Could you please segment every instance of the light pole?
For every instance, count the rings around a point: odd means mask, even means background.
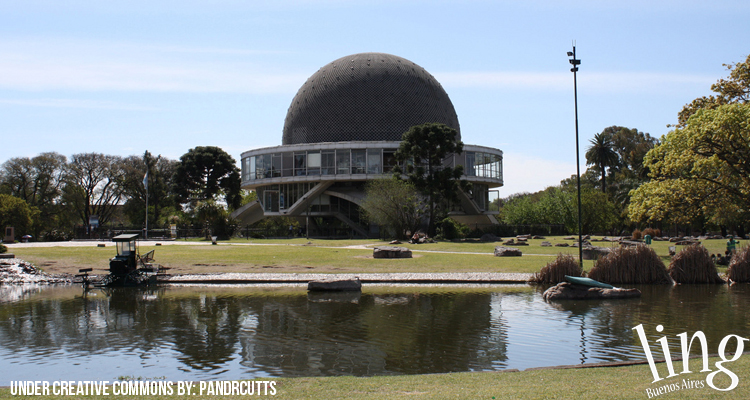
[[[578,237],[579,259],[579,264],[582,270],[583,269],[582,246],[583,246],[582,239],[582,220],[581,185],[580,174],[579,137],[578,118],[577,95],[577,76],[578,66],[582,62],[576,58],[576,51],[574,43],[572,52],[567,52],[568,56],[573,58],[568,61],[574,66],[570,69],[574,76],[574,92],[575,114],[576,147],[577,186],[578,212]]]

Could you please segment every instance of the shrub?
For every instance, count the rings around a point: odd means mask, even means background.
[[[538,272],[533,275],[529,282],[544,284],[556,284],[564,281],[565,275],[576,276],[580,277],[584,274],[577,260],[571,255],[558,254],[557,258],[553,261],[549,263]]]
[[[0,254],[5,253],[7,252],[7,248],[4,244],[0,243]]]
[[[638,245],[639,246],[615,248],[610,254],[598,259],[588,275],[592,279],[613,284],[619,283],[640,284],[662,284],[673,283],[663,262],[650,246]]]
[[[696,283],[725,283],[719,276],[716,268],[707,249],[699,244],[694,244],[686,247],[674,256],[671,261],[668,270],[670,277],[677,283],[685,283],[689,284]]]
[[[465,238],[469,232],[469,227],[449,217],[447,217],[440,222],[440,231],[439,235],[447,240],[451,240],[459,238]]]
[[[733,282],[750,282],[750,246],[746,246],[733,255],[727,270],[727,278]]]
[[[645,235],[649,235],[653,238],[662,236],[661,235],[661,233],[660,229],[656,229],[652,228],[648,227],[650,228],[645,228],[642,232],[642,234],[645,238]]]
[[[631,237],[632,237],[633,240],[638,240],[642,238],[643,236],[642,232],[638,229],[636,228],[632,233]]]

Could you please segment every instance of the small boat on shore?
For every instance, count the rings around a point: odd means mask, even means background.
[[[616,288],[609,284],[597,281],[590,278],[565,275],[565,280],[568,282],[584,286],[604,288],[607,289],[611,289]]]
[[[341,280],[319,281],[312,281],[308,282],[308,291],[361,291],[361,282],[358,277],[353,279]]]

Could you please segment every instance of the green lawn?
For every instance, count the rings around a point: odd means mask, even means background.
[[[494,248],[501,243],[465,243],[443,242],[414,245],[410,244],[401,245],[414,249],[414,258],[395,260],[372,259],[372,247],[387,243],[373,240],[342,240],[270,239],[236,239],[214,246],[197,243],[193,245],[170,245],[167,241],[161,246],[142,246],[141,253],[155,249],[156,262],[168,268],[171,274],[186,273],[239,272],[342,273],[431,272],[536,272],[560,253],[578,255],[577,247],[541,247],[542,240],[530,240],[528,246],[520,246],[524,256],[499,258],[492,255]],[[107,260],[115,254],[113,245],[102,248],[92,244],[86,247],[51,247],[17,248],[11,249],[17,256],[28,261],[50,273],[77,273],[78,268],[94,268],[94,272],[105,273],[108,267]],[[669,264],[668,247],[673,244],[666,242],[654,242],[652,246],[664,261],[665,265]],[[711,253],[723,253],[725,240],[707,240],[703,243]],[[551,237],[545,240],[553,243],[573,243],[560,237]],[[606,242],[594,242],[596,246],[608,247],[618,245]],[[584,268],[588,270],[593,266],[593,261],[584,261]],[[353,245],[368,248],[351,248]]]
[[[276,381],[276,398],[285,399],[526,399],[649,399],[647,389],[652,391],[668,385],[676,384],[681,389],[653,397],[660,399],[750,399],[750,354],[745,354],[738,361],[724,364],[726,368],[738,377],[738,386],[730,391],[722,392],[709,387],[706,381],[708,372],[683,374],[654,383],[650,370],[647,364],[619,367],[610,367],[532,370],[519,372],[485,372],[367,377],[333,377],[262,379]],[[90,399],[125,398],[152,399],[172,399],[185,398],[176,394],[171,396],[85,396]],[[714,385],[721,389],[729,387],[730,381],[724,373],[716,375]],[[217,399],[240,398],[239,396],[223,396],[197,395],[197,389],[192,399]],[[0,389],[0,400],[16,398],[10,394],[10,388]],[[699,360],[691,360],[692,371],[700,370]],[[667,375],[665,364],[657,364],[662,377]],[[701,382],[691,389],[682,385],[691,381]],[[61,396],[36,396],[41,399],[72,398]],[[715,372],[717,358],[712,358],[709,367]],[[674,369],[678,372],[682,371],[681,362],[674,362]]]

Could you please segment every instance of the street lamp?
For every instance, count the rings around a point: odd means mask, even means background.
[[[575,113],[576,148],[577,185],[578,203],[578,237],[579,259],[579,264],[582,270],[583,268],[583,264],[582,249],[583,245],[582,240],[582,222],[581,187],[580,171],[579,140],[578,115],[577,98],[577,76],[578,66],[582,62],[576,58],[576,52],[575,45],[574,43],[572,52],[567,52],[568,56],[573,58],[568,61],[574,67],[570,69],[574,76],[574,91]]]

